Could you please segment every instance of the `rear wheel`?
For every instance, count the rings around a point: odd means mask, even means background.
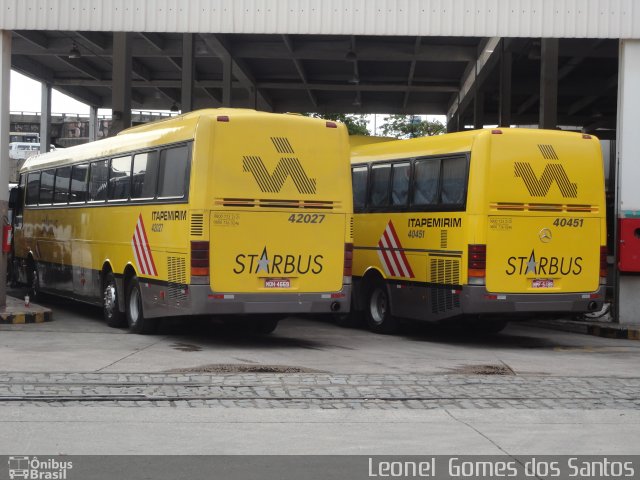
[[[103,288],[103,316],[108,326],[115,328],[126,326],[126,319],[124,314],[119,309],[119,302],[117,288],[115,278],[112,272],[108,272],[104,277]]]
[[[367,323],[370,330],[376,333],[389,334],[396,332],[399,325],[398,319],[391,315],[391,306],[388,291],[386,285],[382,280],[378,280],[373,284],[369,290],[366,313],[367,315]]]
[[[144,318],[141,290],[137,276],[133,276],[129,281],[127,291],[126,314],[128,326],[131,332],[142,334],[149,334],[154,333],[157,327],[157,323],[155,319]]]
[[[30,260],[28,263],[27,279],[29,288],[29,295],[32,301],[38,299],[42,297],[42,293],[40,289],[39,274],[37,266],[34,260]]]

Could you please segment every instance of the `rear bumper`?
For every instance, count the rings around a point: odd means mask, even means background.
[[[605,286],[601,286],[596,292],[588,293],[551,293],[521,294],[505,294],[488,292],[484,286],[464,286],[461,295],[461,305],[463,313],[475,314],[482,313],[543,313],[562,312],[581,313],[597,311],[601,309],[605,298]]]
[[[163,287],[156,285],[150,285],[142,289],[145,316],[150,318],[185,315],[266,314],[328,313],[348,313],[350,307],[351,285],[344,285],[340,291],[329,293],[214,293],[208,285],[191,285],[179,301],[170,303],[158,300],[164,296],[159,292]]]

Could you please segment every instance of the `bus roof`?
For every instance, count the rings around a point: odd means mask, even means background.
[[[33,156],[27,160],[20,171],[27,172],[34,169],[51,168],[69,163],[108,157],[136,150],[189,140],[194,138],[197,126],[202,116],[212,119],[222,116],[236,117],[240,116],[245,117],[273,115],[275,114],[248,109],[222,108],[218,109],[203,109],[129,128],[112,137],[64,149]],[[309,121],[321,121],[316,119],[309,118]]]
[[[489,135],[499,131],[503,135],[513,136],[518,135],[575,135],[577,139],[582,134],[574,132],[569,132],[558,130],[550,130],[519,128],[488,128],[482,129],[409,139],[355,146],[351,149],[351,163],[360,163],[372,160],[388,160],[398,158],[408,158],[412,157],[467,152],[471,151],[473,144],[478,137]]]

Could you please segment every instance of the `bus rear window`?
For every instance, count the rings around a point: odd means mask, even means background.
[[[140,153],[134,156],[132,181],[131,190],[131,199],[151,199],[155,197],[156,191],[158,172],[158,151]]]
[[[27,184],[26,201],[26,205],[37,205],[38,201],[40,181],[40,172],[28,173]]]
[[[183,146],[175,147],[162,150],[160,156],[159,186],[158,193],[158,198],[180,197],[184,197],[186,192],[189,154],[189,150],[188,146],[184,145]]]

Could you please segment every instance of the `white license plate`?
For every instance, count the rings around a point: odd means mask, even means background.
[[[532,288],[552,288],[554,287],[554,283],[553,279],[535,279],[533,280],[532,281]]]
[[[290,286],[291,288],[290,279],[265,279],[265,283],[264,284],[265,288],[270,288],[279,289],[290,288]]]

